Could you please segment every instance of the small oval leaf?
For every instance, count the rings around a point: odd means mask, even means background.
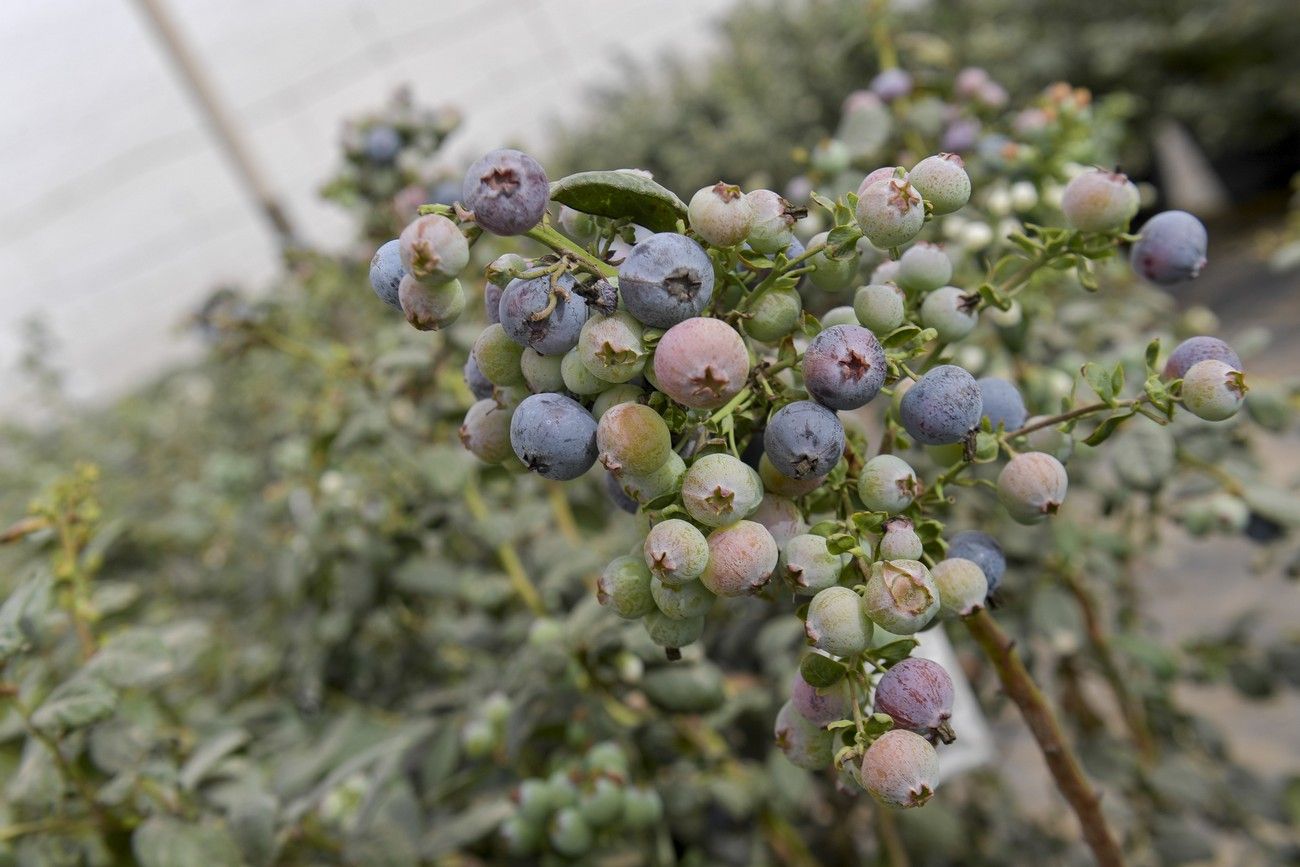
[[[678,220],[686,220],[687,206],[672,192],[654,181],[640,175],[622,171],[591,171],[570,175],[551,184],[551,199],[583,213],[612,218],[626,218],[655,232],[675,231]]]

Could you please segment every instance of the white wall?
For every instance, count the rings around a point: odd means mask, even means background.
[[[133,0],[3,0],[0,4],[0,380],[12,384],[22,322],[34,314],[46,319],[59,345],[55,362],[66,371],[70,394],[80,399],[101,400],[142,379],[190,348],[175,326],[215,283],[227,281],[255,287],[278,268],[273,238],[247,199]],[[650,64],[665,53],[698,49],[711,39],[710,21],[733,0],[164,0],[286,202],[297,227],[313,242],[336,246],[350,238],[350,221],[341,211],[316,199],[316,189],[336,166],[340,120],[385,102],[395,86],[410,82],[421,103],[458,105],[468,122],[451,144],[452,154],[469,157],[506,139],[541,145],[555,119],[581,114],[585,88],[618,77],[632,58]],[[29,409],[16,387],[0,389],[0,410]]]

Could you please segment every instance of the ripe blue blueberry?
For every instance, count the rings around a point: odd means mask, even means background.
[[[622,300],[631,314],[646,325],[666,329],[700,313],[712,297],[714,282],[713,264],[704,249],[691,238],[672,232],[654,234],[635,245],[619,267],[619,289]]]
[[[588,411],[575,401],[563,395],[546,393],[528,396],[516,407],[511,424],[511,443],[516,454],[526,467],[547,478],[564,481],[576,478],[591,468],[597,457],[596,430],[597,424]]]
[[[897,283],[904,288],[916,292],[923,293],[932,291],[947,284],[952,275],[952,262],[940,246],[924,242],[920,242],[906,249],[898,261]]]
[[[478,400],[491,397],[493,392],[493,385],[481,372],[472,354],[470,354],[463,367],[463,374],[465,382],[471,393]]]
[[[825,476],[840,461],[845,445],[845,435],[843,427],[834,411],[811,401],[797,401],[783,407],[771,416],[764,434],[765,453],[775,469],[789,478],[799,480]]]
[[[517,150],[497,149],[483,156],[467,169],[462,188],[462,196],[466,207],[474,213],[475,222],[489,232],[503,236],[518,235],[536,226],[541,219],[549,202],[549,181],[544,170],[534,158]]]
[[[947,552],[948,558],[960,558],[974,562],[982,570],[988,585],[988,593],[992,594],[1001,582],[1006,569],[1006,560],[1004,552],[998,542],[989,534],[978,531],[966,531],[957,534],[950,540]]]
[[[1124,174],[1100,169],[1092,169],[1075,176],[1066,186],[1062,194],[1061,208],[1068,222],[1076,229],[1087,232],[1102,232],[1123,230],[1139,209],[1140,198],[1137,188]]]
[[[943,215],[957,211],[967,203],[971,194],[971,181],[964,168],[964,161],[955,153],[942,153],[924,159],[908,173],[908,181],[924,199],[930,203],[933,215]]]
[[[729,247],[741,243],[749,233],[755,218],[752,205],[739,187],[720,181],[714,185],[702,188],[695,193],[688,206],[688,220],[691,228],[709,243],[719,247]]]
[[[801,364],[805,387],[811,396],[821,404],[837,410],[856,409],[871,401],[883,386],[886,372],[886,361],[882,346],[871,331],[858,325],[837,325],[820,332],[808,346]]]
[[[927,372],[904,395],[900,404],[901,421],[907,431],[917,442],[927,445],[946,445],[960,442],[978,426],[982,413],[982,399],[979,385],[967,371],[954,365],[940,365]]]
[[[864,598],[865,610],[873,622],[890,632],[899,635],[910,635],[925,628],[939,611],[941,602],[938,589],[927,567],[918,560],[894,560],[873,563]]]
[[[639,503],[624,490],[620,479],[610,474],[606,474],[604,484],[606,493],[610,501],[621,510],[629,514],[636,515],[639,509]]]
[[[574,291],[576,282],[570,274],[562,274],[553,284],[549,275],[526,280],[513,280],[502,294],[499,306],[500,322],[510,337],[522,346],[530,347],[542,355],[562,355],[577,345],[580,333],[588,317],[588,307],[585,299]]]
[[[1136,274],[1152,282],[1162,285],[1172,285],[1196,278],[1207,263],[1206,258],[1208,239],[1205,227],[1197,218],[1186,212],[1174,210],[1157,214],[1143,225],[1131,250],[1130,263]]]
[[[853,307],[858,322],[869,329],[878,336],[884,336],[901,326],[905,319],[905,295],[898,287],[891,284],[874,284],[860,287],[855,295]]]
[[[717,453],[699,457],[687,470],[682,482],[682,502],[690,516],[700,523],[713,527],[727,526],[747,517],[758,507],[763,495],[762,484],[757,472],[737,458],[727,453]]]
[[[1013,519],[1022,524],[1037,523],[1057,512],[1067,493],[1068,477],[1064,468],[1055,457],[1041,452],[1026,452],[1014,456],[1000,472],[997,481],[998,497]]]
[[[387,125],[377,125],[370,128],[365,134],[362,147],[365,158],[370,162],[383,165],[391,164],[397,157],[402,147],[402,139],[400,133],[392,127]]]
[[[870,510],[896,514],[907,508],[920,492],[921,486],[913,469],[906,461],[892,454],[881,454],[867,461],[858,479],[857,492],[864,505]]]
[[[956,287],[946,286],[929,293],[922,302],[920,310],[922,323],[928,328],[934,328],[938,333],[938,339],[944,343],[954,342],[964,337],[972,331],[978,322],[978,308],[980,297],[974,293],[967,293]]]
[[[1023,398],[1014,384],[1005,379],[993,377],[985,377],[978,380],[982,399],[983,417],[988,418],[993,429],[997,430],[1000,426],[1007,431],[1017,430],[1025,424],[1027,413]]]
[[[401,279],[407,273],[401,262],[400,240],[394,239],[383,244],[375,253],[370,264],[369,278],[373,291],[383,302],[394,309],[401,310],[398,292]]]
[[[1196,336],[1183,341],[1173,351],[1167,361],[1162,375],[1166,379],[1182,379],[1194,364],[1209,359],[1221,361],[1236,370],[1242,370],[1242,362],[1236,352],[1226,343],[1220,339],[1208,336]]]

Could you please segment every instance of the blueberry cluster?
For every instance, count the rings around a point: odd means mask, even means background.
[[[1138,190],[1121,173],[1099,170],[1077,171],[1061,191],[1059,209],[1067,228],[1024,230],[1012,251],[979,276],[964,257],[920,236],[935,218],[963,210],[973,193],[962,156],[939,152],[912,165],[878,167],[837,200],[812,195],[822,232],[807,232],[808,211],[776,193],[718,181],[683,201],[642,172],[587,172],[551,183],[539,163],[519,151],[498,149],[471,165],[455,207],[432,206],[376,254],[370,277],[376,292],[419,329],[444,329],[466,308],[458,277],[479,234],[524,235],[550,249],[535,260],[508,253],[486,266],[485,327],[475,340],[464,378],[475,399],[460,430],[465,447],[486,463],[520,467],[557,482],[577,479],[600,465],[611,501],[642,520],[642,543],[607,564],[596,582],[597,600],[617,617],[639,622],[671,661],[706,636],[706,619],[720,597],[794,598],[811,648],[776,719],[776,743],[801,768],[835,766],[887,804],[918,807],[935,791],[938,741],[951,741],[952,681],[939,665],[909,656],[914,635],[939,619],[977,618],[1002,581],[1007,561],[995,537],[977,530],[945,537],[943,521],[957,488],[991,487],[1009,520],[1032,526],[1064,508],[1069,482],[1065,467],[1076,424],[1106,414],[1086,440],[1094,445],[1131,417],[1168,421],[1179,404],[1203,419],[1226,419],[1240,408],[1245,389],[1237,355],[1213,337],[1185,341],[1158,371],[1158,345],[1146,353],[1149,377],[1139,397],[1122,398],[1123,373],[1087,364],[1083,378],[1101,400],[1033,418],[1029,406],[1047,403],[1007,377],[973,375],[957,345],[979,327],[1014,328],[1020,293],[1040,268],[1073,267],[1087,285],[1092,261],[1114,253],[1139,207]],[[571,857],[588,849],[595,830],[615,820],[600,807],[616,788],[610,776],[583,771],[526,783],[511,833],[529,853],[546,844]],[[1193,217],[1172,211],[1147,221],[1133,246],[1132,267],[1144,278],[1165,284],[1196,276],[1205,263],[1205,232]],[[845,415],[875,405],[885,433],[876,449]],[[875,100],[897,98],[911,83],[896,75],[879,79]],[[845,302],[818,319],[806,308],[817,291]],[[863,257],[885,257],[863,285],[855,287]],[[812,161],[843,173],[848,164],[828,150]],[[978,466],[997,463],[996,471],[972,480]]]
[[[600,848],[603,840],[625,841],[628,835],[656,827],[663,815],[663,802],[655,789],[630,784],[628,760],[623,749],[613,742],[602,742],[591,746],[581,764],[556,770],[548,776],[524,779],[513,793],[514,811],[502,824],[500,832],[509,854],[516,856],[538,856],[552,852],[567,859],[579,859]]]

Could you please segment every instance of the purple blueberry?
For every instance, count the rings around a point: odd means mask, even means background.
[[[621,297],[629,312],[640,321],[651,326],[665,329],[698,315],[711,299],[714,283],[714,274],[711,260],[700,245],[686,236],[669,232],[654,235],[634,246],[619,268],[619,286]]]
[[[1173,351],[1167,361],[1162,375],[1166,379],[1181,379],[1194,364],[1206,360],[1219,360],[1236,370],[1242,369],[1242,364],[1238,355],[1229,345],[1220,339],[1208,336],[1196,336],[1181,342]]]
[[[765,452],[775,469],[789,478],[798,480],[826,476],[840,460],[845,446],[845,435],[843,427],[834,411],[811,401],[797,401],[783,407],[770,417],[764,436]]]
[[[945,445],[961,442],[969,433],[977,428],[982,414],[982,400],[980,386],[967,371],[954,365],[940,365],[927,372],[903,396],[900,406],[901,421],[907,431],[917,442],[927,445]]]
[[[608,499],[621,510],[629,514],[635,515],[639,509],[638,502],[625,492],[618,478],[610,474],[606,474],[604,485]]]
[[[482,373],[472,353],[467,359],[463,367],[463,375],[466,384],[475,398],[481,400],[492,396],[494,386]]]
[[[871,401],[883,386],[886,372],[886,361],[882,346],[871,331],[858,325],[836,325],[825,330],[816,336],[806,350],[802,363],[802,370],[805,386],[810,395],[821,404],[837,410],[857,409]]]
[[[384,243],[375,253],[370,264],[369,278],[373,291],[387,305],[400,311],[399,288],[400,282],[406,271],[402,264],[399,238]]]
[[[896,727],[917,733],[932,741],[941,737],[946,743],[953,739],[948,721],[953,713],[954,687],[951,678],[941,665],[926,658],[912,657],[901,660],[882,676],[875,689],[875,710],[893,718]]]
[[[562,355],[577,345],[582,328],[588,317],[587,301],[575,292],[576,282],[570,274],[562,274],[553,286],[549,275],[527,280],[513,280],[502,294],[499,305],[500,321],[509,336],[522,346],[529,347],[543,355]]]
[[[500,301],[504,292],[504,288],[488,281],[484,287],[484,303],[486,320],[488,324],[495,324],[500,322]]]
[[[474,213],[475,221],[482,227],[493,234],[505,236],[520,234],[536,226],[541,219],[549,202],[549,180],[541,165],[532,157],[514,149],[496,149],[483,156],[470,167],[464,178],[462,193],[465,206]]]
[[[365,134],[362,147],[363,153],[368,161],[378,164],[390,164],[397,158],[402,146],[402,139],[400,133],[389,125],[379,125],[370,128]]]
[[[871,80],[870,90],[883,100],[889,102],[908,96],[912,92],[913,82],[910,74],[900,68],[894,67],[882,71]]]
[[[1001,425],[1006,431],[1014,431],[1023,426],[1028,415],[1022,396],[1014,384],[1005,379],[993,377],[984,377],[977,381],[980,388],[984,417],[989,419],[991,427],[995,430]]]
[[[1172,285],[1196,278],[1207,263],[1206,255],[1208,239],[1205,227],[1196,217],[1184,211],[1175,210],[1158,213],[1143,225],[1131,250],[1130,261],[1134,272],[1149,281],[1162,285]]]
[[[950,540],[947,552],[947,557],[964,559],[974,562],[982,571],[987,581],[989,595],[995,591],[1003,578],[1007,566],[1005,555],[999,543],[989,534],[978,531],[966,531],[956,535]]]
[[[564,481],[576,478],[588,471],[596,461],[598,452],[596,438],[597,423],[587,410],[570,398],[559,394],[545,393],[527,396],[516,408],[511,422],[510,439],[515,453],[526,467],[549,479]]]
[[[845,684],[842,680],[822,690],[808,684],[800,672],[796,671],[792,679],[790,690],[790,703],[799,714],[812,723],[820,727],[848,717],[851,712]]]
[[[459,430],[459,437],[464,447],[482,461],[489,464],[499,464],[512,455],[510,434],[512,410],[501,406],[492,398],[480,400],[470,407]]]

